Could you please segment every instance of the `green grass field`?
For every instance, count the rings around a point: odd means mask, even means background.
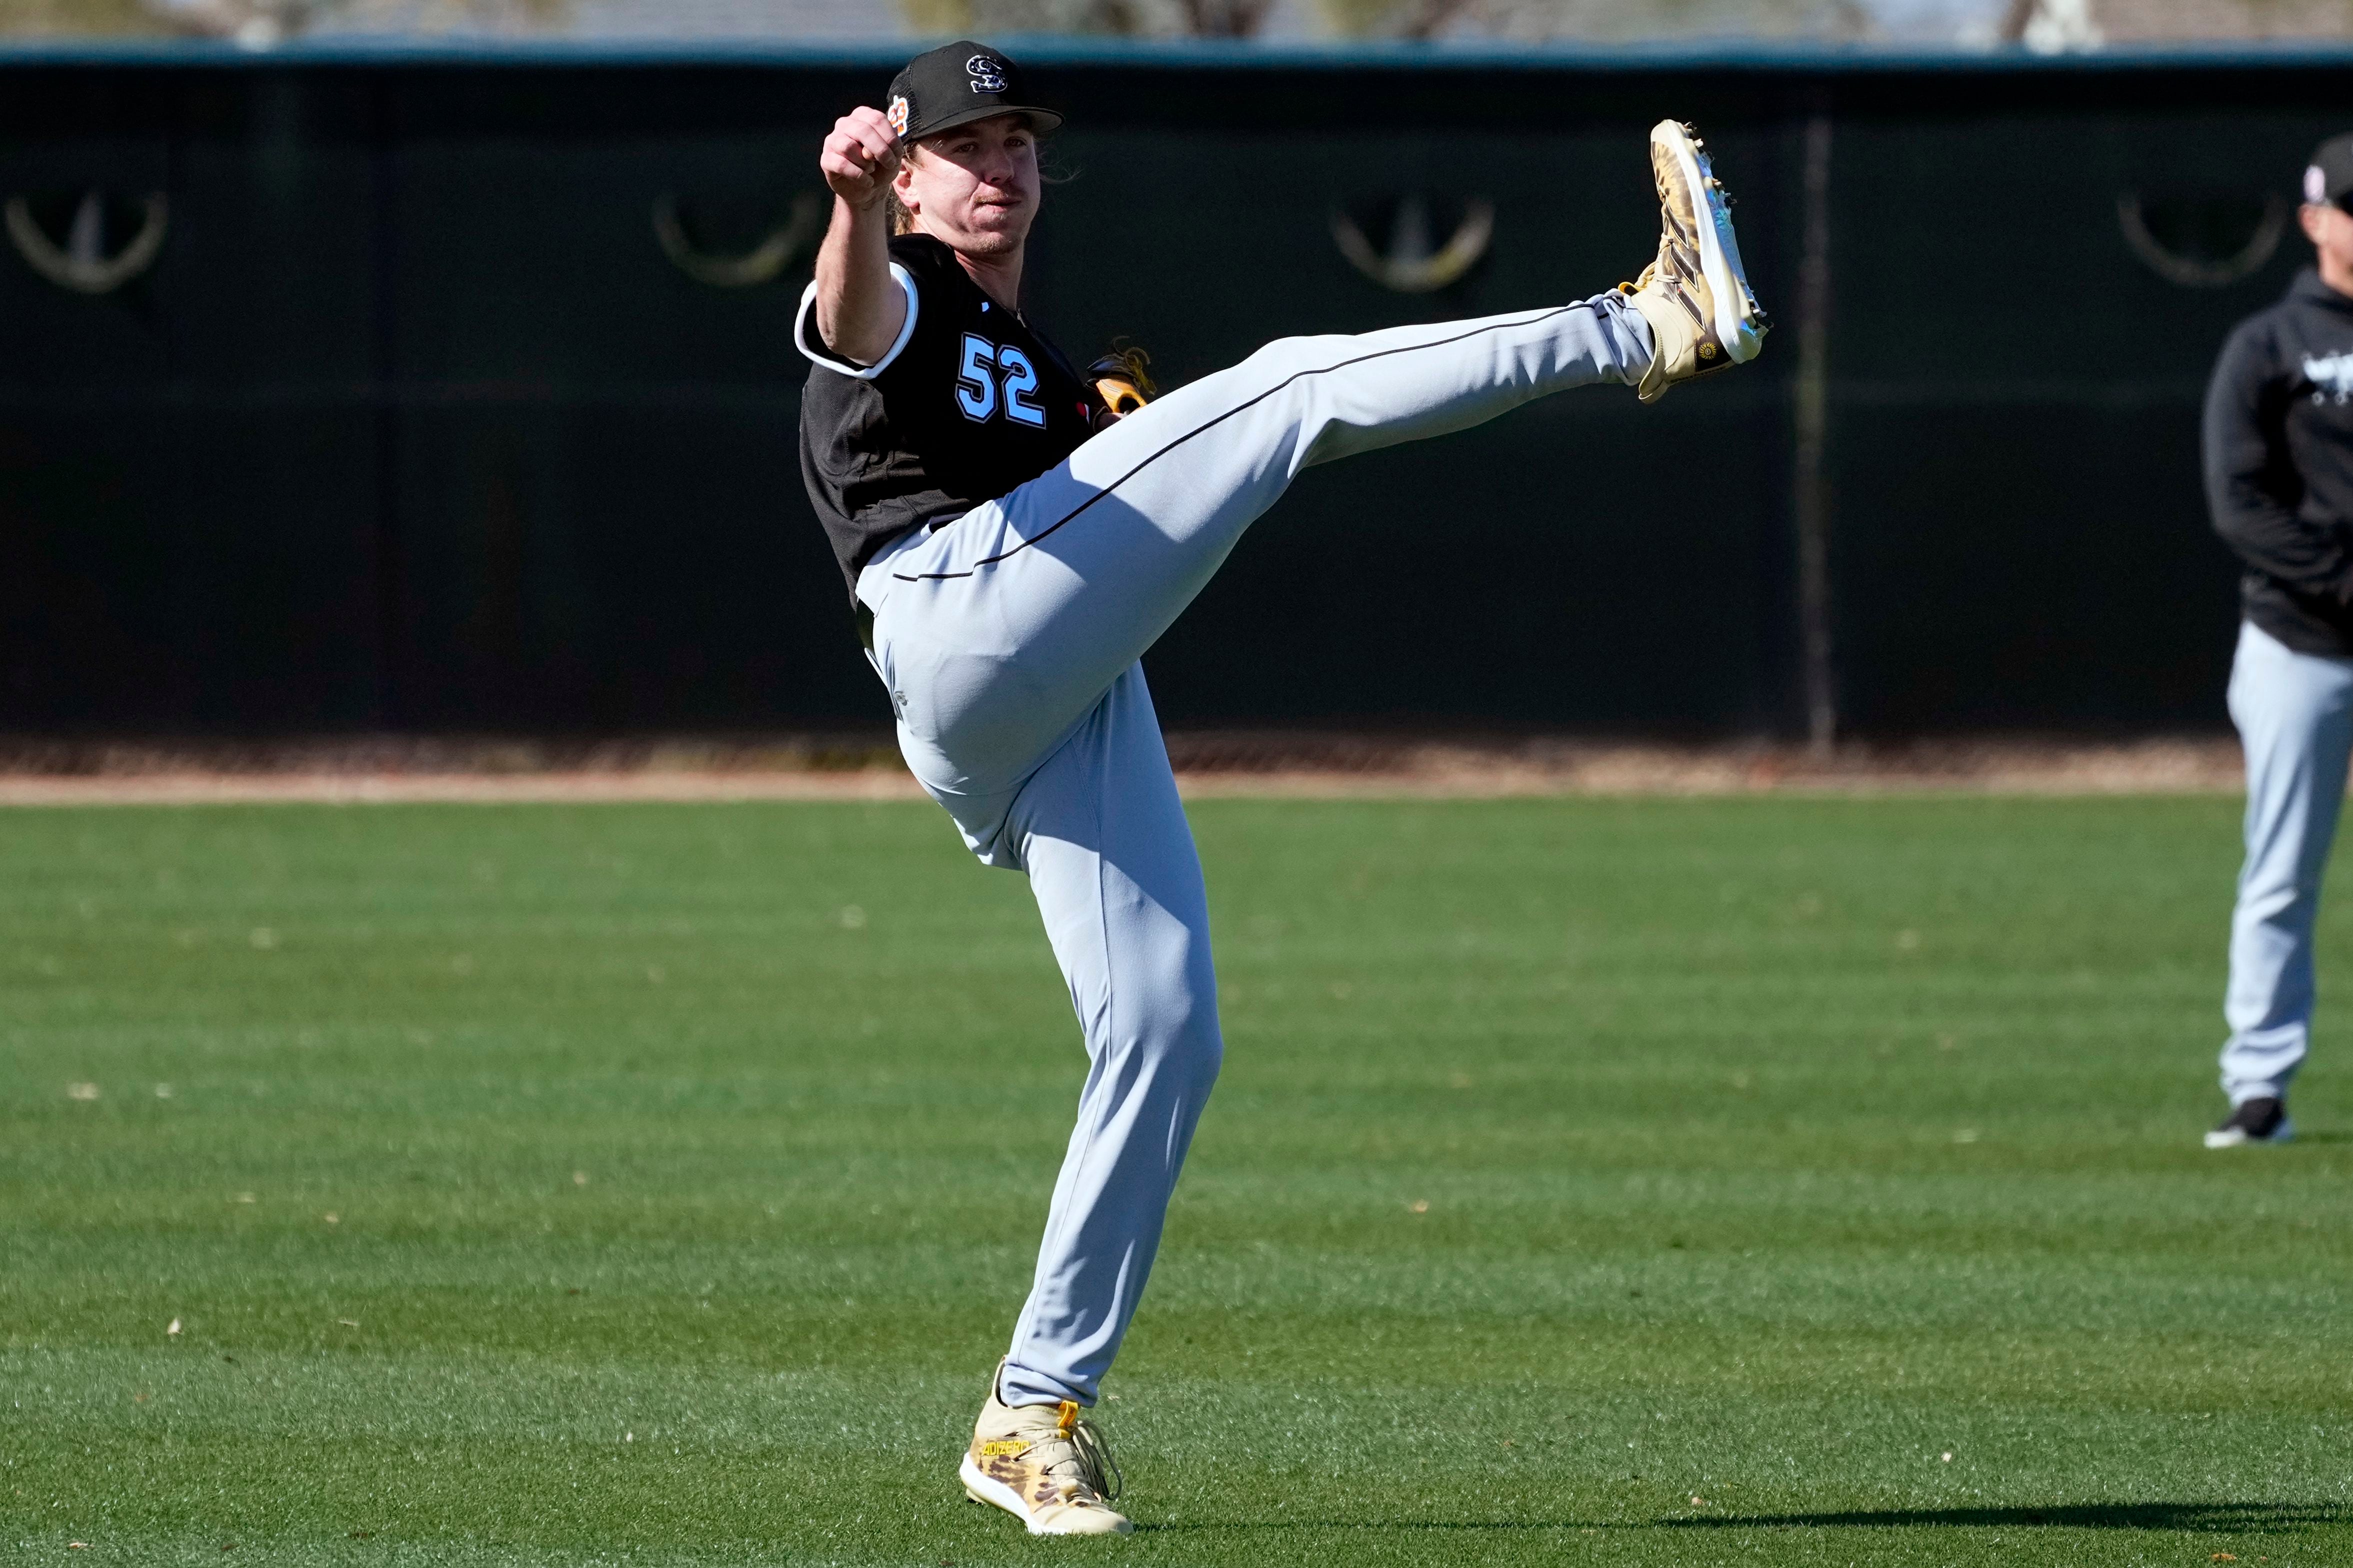
[[[1023,881],[974,867],[928,805],[24,809],[0,826],[0,1559],[100,1563],[2353,1563],[2353,1052],[2331,1028],[2296,1103],[2306,1139],[2287,1150],[2205,1153],[2237,805],[2231,801],[1761,800],[1198,805],[1218,928],[1229,1050],[1147,1300],[1103,1406],[1142,1530],[1125,1542],[1040,1542],[963,1500],[950,1472],[1019,1298],[1083,1064]],[[2324,922],[2324,980],[2353,987],[2353,924]]]

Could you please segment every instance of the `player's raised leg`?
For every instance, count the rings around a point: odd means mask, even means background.
[[[1309,465],[1477,425],[1541,395],[1592,384],[1637,384],[1647,400],[1682,381],[1755,356],[1766,327],[1745,277],[1723,198],[1701,151],[1681,126],[1662,121],[1651,139],[1663,229],[1658,253],[1638,283],[1571,304],[1477,320],[1397,328],[1357,336],[1282,339],[1237,365],[1182,388],[1096,436],[1057,468],[930,535],[909,538],[860,578],[860,595],[877,609],[878,640],[888,644],[910,763],[984,852],[1005,799],[1053,742],[1199,593],[1243,532]],[[1430,563],[1398,562],[1401,577],[1430,569]]]

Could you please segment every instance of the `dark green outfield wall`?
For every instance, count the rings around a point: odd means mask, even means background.
[[[1273,338],[1525,307],[1593,291],[1639,269],[1654,240],[1642,131],[1662,112],[1701,121],[1728,181],[1759,289],[1785,322],[1760,364],[1643,409],[1616,390],[1556,398],[1473,433],[1311,472],[1149,660],[1164,718],[1174,723],[1397,720],[1697,733],[1794,731],[1801,710],[1790,452],[1803,123],[1825,107],[1834,126],[1828,370],[1835,651],[1843,722],[1872,734],[1990,726],[2137,730],[2216,727],[2233,615],[2232,568],[2205,531],[2194,446],[2200,384],[2222,332],[2285,284],[2299,242],[2226,287],[2168,282],[2127,247],[2117,204],[2135,197],[2159,240],[2190,259],[2234,251],[2317,138],[2353,121],[2353,70],[2327,62],[1974,67],[1688,61],[1236,66],[1136,57],[1047,63],[1040,86],[1072,110],[1036,260],[1035,313],[1075,353],[1131,335],[1183,380]],[[818,187],[812,153],[829,120],[888,79],[876,62],[294,56],[265,60],[27,57],[0,61],[0,185],[61,242],[81,191],[113,192],[107,250],[127,239],[145,192],[167,195],[170,226],[153,270],[111,295],[68,293],[0,245],[0,728],[24,731],[750,729],[887,719],[800,486],[792,437],[805,367],[786,341],[807,259],[756,289],[695,282],[658,245],[651,214],[665,196],[713,253],[747,247]],[[1447,227],[1464,199],[1493,202],[1496,239],[1481,267],[1438,295],[1392,294],[1352,271],[1331,237],[1334,207],[1365,219],[1419,194]]]

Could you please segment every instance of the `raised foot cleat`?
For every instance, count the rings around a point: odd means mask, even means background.
[[[1636,389],[1642,402],[1653,402],[1675,384],[1754,359],[1770,325],[1746,277],[1729,211],[1731,200],[1716,180],[1702,143],[1688,125],[1663,120],[1651,130],[1650,151],[1662,216],[1662,237],[1657,257],[1635,283],[1620,287],[1651,329],[1653,362]]]
[[[1075,1404],[1009,1407],[1000,1403],[994,1382],[958,1473],[970,1500],[1000,1508],[1020,1519],[1032,1535],[1126,1534],[1134,1530],[1133,1522],[1109,1506],[1120,1492],[1120,1471],[1102,1434]]]
[[[2252,1145],[2280,1145],[2294,1140],[2294,1124],[2285,1113],[2284,1102],[2277,1098],[2261,1097],[2244,1101],[2233,1109],[2229,1117],[2204,1136],[2204,1146],[2211,1151]]]

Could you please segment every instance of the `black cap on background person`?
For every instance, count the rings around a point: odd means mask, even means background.
[[[2348,196],[2353,196],[2353,134],[2345,134],[2322,142],[2313,152],[2303,177],[2303,199],[2307,205],[2332,205],[2353,213],[2347,204]]]
[[[891,84],[884,117],[903,144],[1002,113],[1018,113],[1029,116],[1033,132],[1042,135],[1062,124],[1062,115],[1035,104],[1018,65],[1000,52],[973,40],[960,40],[918,56],[903,68]]]
[[[2340,309],[2353,301],[2353,132],[2325,139],[2313,150],[2303,175],[2301,194],[2304,201],[2297,213],[2300,229],[2315,247],[2315,269],[2320,284]],[[2339,343],[2331,353],[2341,353],[2346,345]]]

